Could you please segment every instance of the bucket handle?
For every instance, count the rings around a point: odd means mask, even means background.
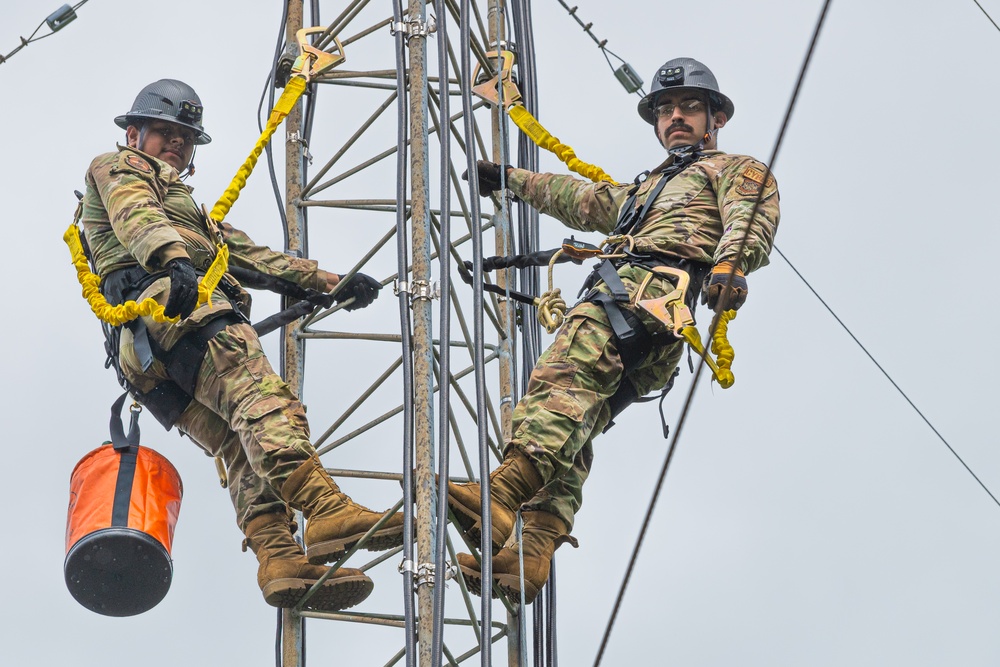
[[[139,447],[140,431],[138,423],[138,419],[141,408],[137,402],[130,406],[131,419],[128,434],[125,434],[121,417],[121,411],[128,396],[127,390],[114,403],[111,410],[110,430],[113,446],[116,451],[122,452],[132,447]]]

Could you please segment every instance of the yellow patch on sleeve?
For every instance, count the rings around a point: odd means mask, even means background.
[[[764,172],[749,165],[744,171],[742,175],[747,179],[755,182],[759,185],[764,184]],[[767,186],[770,187],[774,185],[774,178],[768,173]]]
[[[736,188],[737,193],[744,196],[756,196],[765,182],[765,172],[752,166],[748,166],[742,173]],[[773,176],[767,173],[766,187],[773,187],[775,183]]]

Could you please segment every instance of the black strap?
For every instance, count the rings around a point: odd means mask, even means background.
[[[649,194],[640,211],[636,206],[637,194],[633,193],[622,208],[619,219],[613,232],[614,235],[629,234],[634,234],[645,219],[649,210],[667,182],[692,164],[705,156],[701,152],[675,153],[674,161],[660,172],[661,177],[657,184]]]
[[[620,356],[624,356],[625,345],[638,335],[636,330],[627,322],[623,313],[616,302],[609,296],[602,292],[597,292],[591,296],[589,300],[603,307],[607,315],[615,337],[619,344],[619,352]]]
[[[113,404],[110,422],[110,430],[113,446],[119,452],[138,445],[140,436],[140,430],[138,424],[138,411],[132,411],[130,425],[128,435],[125,434],[121,417],[121,411],[130,392],[125,391]]]
[[[534,306],[535,298],[530,295],[505,287],[484,282],[482,285],[483,290],[499,295],[508,297],[515,301]],[[465,283],[471,286],[473,283],[473,278],[471,273],[472,267],[471,262],[465,262],[457,267],[460,276]],[[521,255],[517,255],[506,259],[516,260],[527,256]],[[500,257],[494,257],[493,259],[501,260],[506,258]],[[554,254],[556,250],[546,251]],[[489,270],[484,268],[484,271]]]
[[[131,494],[137,461],[140,432],[138,424],[139,410],[132,410],[129,430],[127,436],[124,431],[120,413],[129,392],[125,392],[113,403],[110,427],[113,447],[119,454],[119,465],[112,507],[112,516],[111,525],[115,527],[127,527]]]
[[[627,407],[636,401],[639,397],[635,388],[627,375],[623,375],[616,391],[607,401],[611,412],[609,421],[601,433],[605,433],[616,424],[614,419]]]
[[[608,287],[612,296],[616,302],[628,302],[630,298],[628,293],[613,263],[609,260],[605,259],[596,267],[596,272],[600,278]]]
[[[148,338],[154,356],[164,363],[169,377],[188,395],[193,396],[199,371],[210,341],[217,334],[231,324],[244,323],[242,315],[235,311],[227,311],[207,322],[199,328],[184,335],[169,351],[163,350],[153,338]]]
[[[133,333],[133,350],[141,367],[144,372],[148,370],[154,361],[154,355],[151,348],[148,330],[144,321],[142,318],[137,318],[124,324]]]
[[[150,392],[140,393],[132,390],[137,399],[164,428],[169,431],[176,423],[180,416],[193,399],[173,381],[166,381],[156,385]]]

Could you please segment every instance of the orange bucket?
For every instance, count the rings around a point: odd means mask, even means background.
[[[150,610],[167,594],[172,578],[171,546],[183,492],[181,479],[173,465],[156,451],[136,444],[119,450],[108,443],[88,453],[76,466],[72,473],[66,535],[65,581],[71,594],[83,606],[95,612],[110,616],[130,616]]]

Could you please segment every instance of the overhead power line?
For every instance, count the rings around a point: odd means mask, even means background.
[[[577,15],[578,6],[569,7],[564,0],[557,0],[583,29],[597,45],[606,59],[616,78],[629,93],[635,93],[643,97],[645,93],[642,87],[643,81],[633,67],[614,52],[607,48],[607,40],[598,39],[591,29],[594,23],[584,23]],[[617,68],[610,60],[609,55],[614,57],[620,64]]]
[[[973,0],[977,6],[990,21],[996,29],[1000,30],[1000,26],[995,22],[989,14],[982,6],[977,0]]]
[[[969,466],[945,438],[882,366],[820,295],[782,252],[775,246],[776,251],[799,278],[848,334],[852,339],[904,399],[976,481],[997,505],[1000,506],[1000,502],[997,498]]]
[[[21,43],[9,53],[6,55],[0,55],[0,64],[4,63],[19,51],[29,44],[41,40],[54,34],[76,18],[76,11],[89,0],[82,0],[74,6],[64,5],[51,14],[38,25],[28,38],[20,37]],[[44,25],[48,25],[50,32],[35,37]]]

